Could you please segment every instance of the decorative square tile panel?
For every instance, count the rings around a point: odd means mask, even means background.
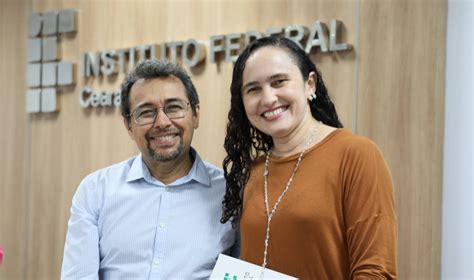
[[[54,61],[59,59],[58,54],[58,37],[56,36],[52,36],[48,37],[43,37],[42,42],[42,52],[43,58],[42,56],[42,61]]]
[[[27,62],[28,62],[26,74],[28,90],[26,94],[26,110],[28,113],[45,112],[55,112],[58,110],[57,101],[57,86],[74,85],[74,64],[70,62],[61,61],[59,46],[61,33],[75,32],[77,27],[77,11],[70,9],[66,9],[59,12],[53,11],[42,13],[33,13],[28,17]]]
[[[53,86],[57,85],[57,63],[53,62],[51,63],[44,63],[42,67],[42,86]]]
[[[30,62],[37,62],[41,61],[42,57],[42,42],[41,38],[29,38],[27,44],[27,61]]]
[[[43,13],[43,17],[42,15],[43,21],[42,34],[45,35],[56,35],[58,32],[58,13],[54,11],[49,12]]]
[[[59,33],[65,33],[72,32],[76,31],[76,11],[72,9],[66,9],[59,12],[59,28],[58,26]]]
[[[41,94],[41,111],[44,112],[53,112],[57,111],[56,93],[56,89],[54,88],[43,88]]]
[[[28,64],[27,67],[27,83],[28,87],[40,87],[41,85],[41,67],[42,65],[38,63],[34,64]]]
[[[57,78],[58,76],[57,83],[59,85],[70,85],[74,84],[73,73],[73,64],[70,62],[59,62],[57,68]]]
[[[40,35],[42,27],[42,18],[40,14],[38,13],[32,13],[28,18],[28,24],[27,22],[28,28],[28,36],[31,37],[36,37]]]
[[[26,111],[29,113],[35,113],[40,112],[41,108],[41,89],[30,89],[27,91],[26,98]]]

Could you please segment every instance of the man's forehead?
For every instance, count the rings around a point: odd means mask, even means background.
[[[183,98],[162,98],[161,100],[160,98],[159,106],[166,106],[171,105],[169,106],[177,105],[181,105],[183,101],[183,100],[186,102]],[[150,102],[146,100],[142,100],[144,101],[137,103],[136,108],[141,107],[155,107],[158,105],[154,102]]]
[[[154,85],[165,86],[171,84],[176,85],[180,85],[184,90],[184,86],[181,80],[177,77],[173,75],[168,75],[170,76],[166,76],[147,78],[141,78],[136,80],[131,89],[139,87],[145,87],[150,85]]]
[[[147,100],[152,101],[152,100],[157,101],[163,102],[170,99],[182,99],[186,100],[188,99],[185,88],[180,79],[173,76],[169,76],[167,77],[163,77],[147,79],[140,79],[135,82],[130,91],[130,101],[133,103],[139,102]]]

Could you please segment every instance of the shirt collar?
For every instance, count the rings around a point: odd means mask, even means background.
[[[167,186],[172,186],[181,185],[193,180],[198,182],[204,186],[210,187],[210,179],[205,164],[200,157],[194,148],[191,147],[190,151],[191,155],[194,160],[193,164],[190,170],[187,175],[176,180]],[[127,177],[126,181],[129,182],[141,179],[143,179],[150,183],[154,182],[160,185],[164,186],[165,185],[155,178],[151,176],[150,172],[144,162],[141,154],[138,154],[133,161],[129,171]]]

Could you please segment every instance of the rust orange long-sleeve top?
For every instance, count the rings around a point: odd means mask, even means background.
[[[300,166],[289,189],[275,213],[271,222],[270,241],[268,252],[268,268],[302,279],[397,279],[396,258],[396,247],[397,229],[392,180],[384,159],[376,145],[367,138],[356,136],[344,129],[337,129],[323,140],[306,151]],[[245,189],[241,222],[241,258],[258,265],[262,265],[266,225],[263,185],[264,158],[259,158],[254,162],[251,175]],[[268,181],[269,207],[271,210],[284,188],[294,168],[298,155],[284,158],[274,157],[270,158]]]

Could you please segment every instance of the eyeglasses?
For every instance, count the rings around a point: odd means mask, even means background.
[[[186,101],[179,99],[175,99],[168,101],[166,101],[163,107],[159,107],[147,106],[137,108],[135,111],[127,116],[132,117],[135,123],[140,126],[148,125],[154,123],[158,114],[159,109],[162,109],[164,114],[170,119],[176,119],[183,118],[185,115],[190,103]]]

